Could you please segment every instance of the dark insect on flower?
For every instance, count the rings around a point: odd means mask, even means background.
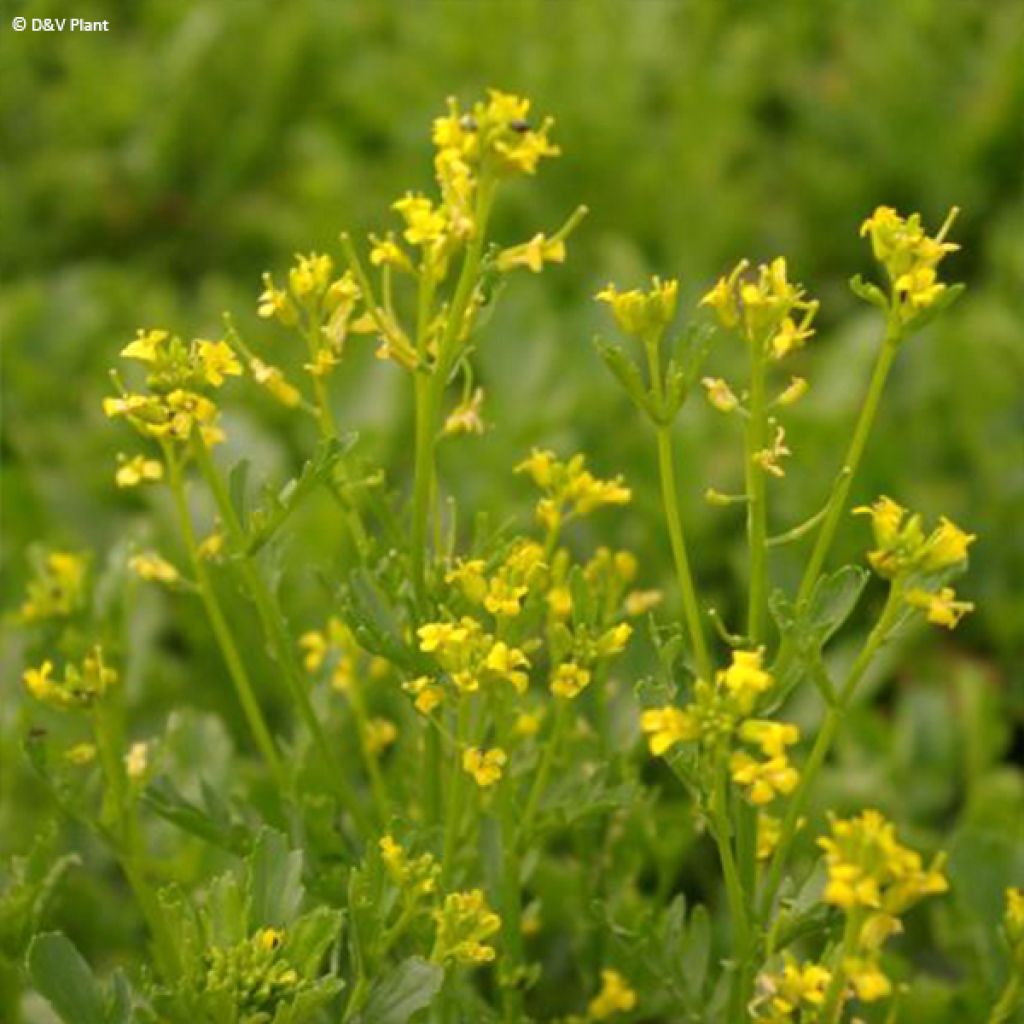
[[[471,114],[466,114],[461,117],[459,122],[461,129],[468,131],[476,131],[478,128],[478,124],[475,118]]]
[[[515,119],[509,123],[510,129],[521,134],[525,134],[531,130],[531,125],[527,120],[521,119]]]

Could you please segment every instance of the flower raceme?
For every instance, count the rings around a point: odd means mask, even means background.
[[[52,661],[46,659],[39,667],[27,669],[23,675],[23,682],[29,693],[37,700],[59,710],[87,709],[103,698],[118,681],[118,673],[105,663],[102,648],[97,644],[78,664],[66,663],[62,680],[53,679],[54,667]]]
[[[620,476],[610,480],[599,479],[585,468],[585,456],[578,454],[563,462],[552,451],[534,449],[529,457],[517,466],[515,471],[527,474],[544,494],[536,506],[536,514],[539,522],[553,532],[571,519],[584,516],[603,506],[629,504],[633,495]]]
[[[908,323],[937,303],[947,292],[949,286],[938,280],[938,264],[949,254],[958,250],[959,245],[945,241],[959,210],[955,207],[951,209],[939,231],[934,237],[927,236],[918,213],[904,217],[891,207],[880,205],[861,227],[860,235],[869,237],[874,258],[885,268],[891,287],[891,309],[901,323]]]
[[[700,305],[711,307],[724,329],[739,329],[749,344],[761,346],[773,359],[781,359],[804,344],[814,333],[811,325],[819,305],[817,301],[807,299],[804,289],[788,280],[786,261],[781,257],[759,267],[755,277],[747,279],[748,261],[743,260],[727,275],[720,278],[716,284],[701,300]]]

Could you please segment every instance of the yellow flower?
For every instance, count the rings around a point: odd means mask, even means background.
[[[57,686],[50,677],[53,671],[53,662],[46,660],[37,668],[28,668],[23,674],[23,681],[30,694],[41,702],[49,702],[57,691]]]
[[[518,736],[525,737],[535,736],[539,732],[541,721],[541,714],[534,712],[521,711],[517,716],[513,728],[514,733]]]
[[[444,690],[436,681],[426,676],[422,676],[403,684],[403,689],[414,697],[414,705],[417,711],[424,715],[428,715],[444,701]]]
[[[257,931],[254,938],[257,947],[265,952],[270,952],[279,948],[284,939],[284,935],[283,931],[268,927]]]
[[[940,524],[925,542],[921,557],[922,567],[927,571],[936,571],[958,565],[966,560],[970,544],[976,540],[976,535],[967,533],[943,515],[940,519]]]
[[[614,284],[609,284],[596,295],[596,299],[609,305],[616,323],[625,334],[638,339],[652,342],[658,339],[675,316],[678,294],[678,281],[670,279],[664,282],[656,276],[651,279],[650,289],[645,292],[638,289],[620,292]]]
[[[586,669],[572,662],[567,662],[558,666],[552,675],[550,683],[550,690],[555,696],[567,699],[575,698],[589,685],[591,678],[591,673]]]
[[[601,974],[602,984],[600,992],[588,1004],[588,1013],[593,1020],[606,1020],[618,1013],[628,1012],[634,1009],[637,1003],[637,996],[624,977],[615,969],[602,969]]]
[[[641,730],[648,735],[649,750],[653,756],[661,756],[678,743],[691,741],[697,739],[699,734],[695,720],[690,712],[670,706],[666,706],[659,709],[649,709],[641,713]]]
[[[794,790],[799,781],[799,775],[789,762],[785,755],[770,757],[761,763],[742,750],[732,753],[730,760],[730,769],[732,780],[738,785],[747,788],[747,797],[754,805],[759,806],[769,803],[779,794],[788,794]]]
[[[459,560],[454,567],[445,574],[445,582],[458,585],[469,600],[477,604],[482,603],[487,593],[488,585],[484,572],[487,564],[481,559]]]
[[[393,203],[392,208],[402,216],[406,224],[403,234],[406,240],[411,244],[423,246],[430,245],[443,240],[447,225],[446,217],[439,209],[435,208],[433,202],[424,196],[408,193],[405,197]]]
[[[957,601],[954,589],[950,587],[943,587],[936,593],[930,593],[917,587],[906,593],[906,600],[909,605],[925,610],[928,622],[952,630],[958,625],[962,617],[974,610],[973,602]]]
[[[854,987],[857,997],[864,1002],[873,1002],[891,995],[892,985],[888,978],[880,969],[876,961],[868,959],[852,957],[844,960],[843,966],[849,980]]]
[[[154,552],[146,552],[132,557],[128,563],[129,568],[143,580],[172,585],[180,581],[181,577],[179,572],[175,566]]]
[[[542,233],[538,233],[527,242],[504,249],[497,255],[496,266],[501,271],[508,271],[518,267],[525,267],[535,273],[540,273],[545,263],[563,263],[566,255],[566,247],[563,239],[549,239]]]
[[[220,387],[223,383],[226,376],[241,376],[242,368],[234,352],[226,342],[218,341],[198,340],[197,345],[198,355],[205,381],[215,387]]]
[[[529,588],[524,585],[514,585],[506,577],[499,575],[489,581],[486,595],[483,603],[488,612],[495,616],[514,617],[520,613],[522,600],[529,592]]]
[[[270,273],[263,273],[264,290],[259,297],[257,312],[258,316],[264,319],[276,318],[283,326],[294,326],[298,320],[298,313],[289,295],[285,290],[277,288]]]
[[[215,530],[203,539],[199,544],[197,548],[197,553],[202,560],[214,560],[218,558],[224,546],[224,535],[220,530]]]
[[[529,668],[530,662],[526,656],[520,649],[510,646],[502,641],[498,641],[492,647],[485,660],[485,667],[489,670],[512,684],[519,694],[525,693],[528,687],[529,678],[528,673],[524,670]]]
[[[163,351],[170,337],[169,333],[165,330],[147,330],[138,329],[135,340],[121,350],[120,356],[147,363],[154,363]]]
[[[397,728],[393,722],[384,718],[373,718],[368,721],[363,740],[367,753],[374,756],[378,755],[394,743],[397,738],[398,732]]]
[[[464,646],[469,636],[469,631],[464,625],[456,625],[452,623],[439,622],[426,624],[417,629],[417,635],[420,641],[419,649],[426,653],[443,653],[449,650],[457,650]]]
[[[462,759],[462,767],[465,772],[473,777],[478,786],[485,788],[493,785],[499,781],[502,776],[502,771],[507,762],[507,754],[500,748],[494,748],[484,751],[476,747],[470,747],[464,751]]]
[[[375,266],[389,266],[408,273],[412,273],[414,268],[409,257],[405,252],[394,240],[394,236],[390,233],[383,239],[371,235],[370,263]]]
[[[732,664],[718,674],[721,682],[732,694],[757,696],[764,693],[774,685],[774,678],[762,668],[763,648],[752,651],[736,650],[732,652]]]
[[[758,746],[766,757],[778,757],[785,755],[785,748],[799,742],[799,730],[796,725],[765,720],[749,719],[740,725],[739,734],[741,740]]]
[[[135,487],[143,483],[156,482],[162,479],[164,470],[163,464],[159,460],[147,459],[143,454],[130,457],[118,455],[119,463],[114,480],[119,488]]]

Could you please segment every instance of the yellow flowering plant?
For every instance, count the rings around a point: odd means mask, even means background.
[[[200,681],[215,702],[235,702],[246,730],[223,760],[245,767],[219,786],[169,768],[177,720],[153,741],[131,719],[130,687],[158,685],[133,659],[131,629],[116,630],[85,554],[42,552],[16,619],[35,640],[22,683],[42,721],[78,719],[75,735],[32,733],[31,761],[58,805],[106,841],[138,903],[152,955],[147,970],[111,993],[148,1021],[352,1022],[696,1021],[836,1024],[899,1002],[900,977],[888,958],[911,908],[949,888],[941,852],[924,860],[877,810],[820,820],[811,798],[864,680],[894,637],[927,623],[951,630],[974,608],[950,584],[965,570],[974,536],[942,516],[935,524],[886,497],[851,510],[849,499],[898,348],[960,293],[940,276],[954,214],[933,237],[919,219],[881,206],[862,227],[886,284],[852,286],[885,317],[876,363],[845,455],[817,512],[776,533],[777,492],[800,453],[782,422],[811,385],[779,367],[817,340],[819,306],[780,256],[757,267],[742,259],[706,291],[675,335],[684,300],[679,281],[654,276],[645,287],[604,286],[596,295],[628,345],[597,340],[598,352],[652,432],[660,493],[647,495],[631,474],[537,440],[508,471],[534,503],[529,521],[492,524],[447,496],[438,447],[470,443],[486,429],[485,395],[474,363],[507,277],[559,268],[585,208],[523,240],[495,237],[496,212],[514,179],[534,179],[560,153],[551,119],[535,116],[527,99],[495,90],[467,106],[452,98],[432,127],[434,188],[397,197],[386,225],[363,241],[342,233],[338,253],[304,252],[254,288],[254,318],[225,316],[223,337],[186,339],[165,328],[145,329],[125,345],[103,413],[134,432],[140,448],[119,455],[109,485],[175,523],[162,548],[120,545],[106,571],[141,601],[161,601],[189,625],[168,644],[211,644],[219,674]],[[682,489],[698,495],[708,484],[682,472],[677,445],[681,410],[694,393],[706,397],[720,426],[736,424],[744,474],[740,493],[705,492],[717,515],[743,510],[745,604],[735,624],[709,606],[691,545]],[[410,478],[368,462],[347,429],[335,389],[358,346],[371,346],[411,395]],[[249,391],[313,442],[293,479],[254,486],[248,459],[227,468],[235,403]],[[646,501],[657,509],[678,594],[663,594],[633,552],[592,541],[609,519],[629,523]],[[340,544],[309,566],[289,557],[288,538],[318,501],[340,525]],[[856,655],[836,660],[829,648],[875,575],[887,596]],[[66,938],[43,934],[29,952],[29,973],[46,995],[58,970],[88,971]],[[1024,926],[1019,892],[1010,895],[1004,931],[1013,971],[993,1019],[1007,1020],[1019,1001]],[[866,525],[865,564],[826,571],[837,532]],[[201,879],[161,866],[160,850],[180,840],[193,867],[230,862],[230,871]],[[703,374],[715,346],[737,348],[747,368],[743,382]],[[811,549],[797,581],[773,574],[772,551],[807,540]],[[688,907],[681,873],[692,855],[713,880]],[[639,646],[655,657],[656,671],[638,681]],[[818,725],[797,701],[822,703]],[[217,744],[208,730],[189,749]]]

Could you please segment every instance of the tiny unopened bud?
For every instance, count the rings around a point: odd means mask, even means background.
[[[740,401],[724,379],[720,378],[704,377],[702,383],[706,390],[708,400],[715,408],[724,413],[730,413],[738,407]]]
[[[781,406],[789,406],[795,404],[805,395],[808,390],[809,386],[805,378],[799,377],[793,377],[789,385],[781,392],[775,402]]]

